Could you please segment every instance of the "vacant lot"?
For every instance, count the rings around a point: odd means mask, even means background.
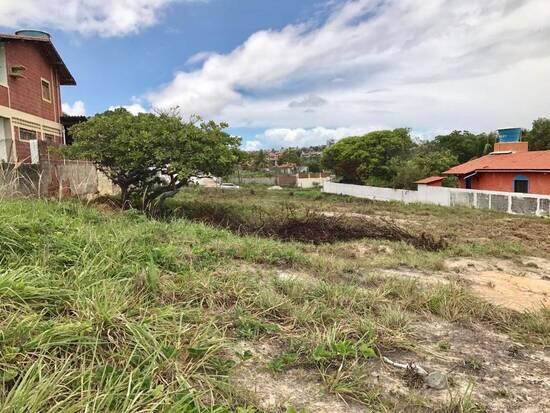
[[[550,314],[548,298],[550,279],[550,221],[481,211],[379,203],[323,195],[316,191],[269,191],[257,188],[235,191],[187,190],[169,204],[170,210],[153,219],[132,211],[122,212],[102,204],[16,200],[0,203],[0,412],[203,412],[296,412],[431,411],[450,412],[540,412],[550,410]],[[326,236],[329,231],[343,232],[355,223],[374,229],[367,238]],[[427,379],[416,370],[393,367],[384,357],[397,363],[415,362],[432,375]],[[303,231],[302,222],[315,226],[316,217],[323,225],[321,231]],[[417,239],[433,241],[437,247],[426,247]],[[291,224],[300,231],[281,231]]]

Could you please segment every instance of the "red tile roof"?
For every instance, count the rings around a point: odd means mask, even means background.
[[[454,167],[443,173],[445,175],[462,175],[478,171],[550,171],[550,150],[544,151],[493,153]]]
[[[420,184],[428,184],[440,181],[446,178],[443,177],[437,176],[431,176],[417,181],[413,183]]]

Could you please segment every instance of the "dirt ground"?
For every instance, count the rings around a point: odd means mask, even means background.
[[[445,271],[427,272],[417,271],[407,268],[386,270],[382,273],[392,276],[405,277],[413,277],[428,283],[448,282],[454,280],[466,282],[475,293],[490,303],[519,311],[527,311],[550,306],[550,260],[536,257],[526,257],[520,262],[509,260],[456,258],[445,260]]]
[[[398,363],[416,362],[429,372],[441,372],[448,376],[448,390],[435,390],[422,385],[418,388],[411,388],[403,370],[388,365],[379,358],[370,362],[368,372],[369,382],[379,387],[386,396],[399,395],[406,397],[449,405],[451,401],[471,392],[473,399],[488,412],[511,412],[536,413],[550,411],[550,349],[530,347],[516,342],[506,335],[493,331],[485,325],[452,323],[427,315],[424,320],[415,323],[412,329],[415,333],[417,346],[414,352],[400,350],[383,355]],[[252,356],[247,361],[240,361],[231,382],[267,412],[283,412],[290,408],[311,412],[368,412],[368,407],[328,392],[316,375],[305,369],[295,368],[279,373],[270,372],[268,365],[272,356],[280,351],[275,342],[264,341],[256,344],[238,343],[237,348],[241,351],[248,350]],[[450,259],[446,263],[444,271],[425,273],[407,269],[385,270],[387,276],[415,277],[423,282],[438,283],[460,278],[470,286],[474,292],[490,302],[520,311],[547,305],[550,291],[550,260],[529,256],[521,261],[499,260]],[[316,278],[304,271],[278,270],[269,272],[265,267],[256,269],[283,280],[295,279],[308,284],[316,283]]]
[[[279,352],[278,344],[270,342],[262,342],[252,346],[249,342],[239,342],[236,347],[239,352],[249,351],[252,356],[249,360],[240,363],[231,380],[231,384],[241,392],[247,395],[257,405],[267,412],[284,412],[290,409],[303,410],[308,412],[331,413],[357,413],[367,411],[365,407],[352,401],[347,401],[335,395],[328,393],[322,383],[309,370],[294,368],[282,373],[274,373],[269,371],[268,364],[272,357]]]

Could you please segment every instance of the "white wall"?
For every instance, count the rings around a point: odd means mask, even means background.
[[[376,187],[325,182],[323,186],[323,192],[334,194],[346,195],[373,200],[388,201],[397,201],[407,203],[424,203],[445,206],[463,206],[484,209],[488,209],[515,214],[522,214],[544,216],[550,216],[550,196],[545,195],[512,193],[508,192],[471,190],[441,187],[434,187],[426,185],[419,185],[418,191],[402,190]]]
[[[325,182],[323,186],[323,192],[335,194],[346,195],[362,198],[385,201],[399,201],[407,203],[419,202],[417,191],[400,190],[389,188],[384,188],[358,185],[344,184],[329,182]]]
[[[315,186],[319,186],[331,180],[331,177],[320,177],[316,178],[298,178],[297,181],[297,186],[303,188],[311,188]]]

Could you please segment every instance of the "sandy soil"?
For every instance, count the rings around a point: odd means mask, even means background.
[[[330,394],[326,391],[325,386],[318,380],[318,376],[310,371],[295,368],[281,373],[274,373],[268,370],[268,364],[272,357],[280,352],[276,344],[269,342],[265,342],[252,344],[248,342],[239,342],[236,347],[236,351],[240,352],[249,351],[252,355],[250,359],[239,363],[230,380],[235,389],[245,397],[253,401],[255,405],[267,412],[285,412],[292,407],[297,411],[304,410],[308,412],[331,413],[343,413],[348,412],[352,413],[367,412],[366,407],[353,402],[345,401],[336,395]]]
[[[449,372],[449,377],[454,388],[464,392],[471,383],[474,397],[491,412],[539,412],[550,411],[550,349],[545,350],[529,348],[513,342],[510,338],[505,335],[496,333],[478,325],[460,326],[438,320],[432,320],[416,327],[425,334],[419,337],[420,350],[427,354],[424,362],[427,369],[441,369]],[[448,343],[449,347],[442,349],[441,343]]]
[[[402,370],[386,365],[380,360],[372,360],[368,371],[374,385],[380,386],[386,396],[398,394],[417,396],[443,405],[466,394],[470,391],[474,400],[490,412],[517,412],[530,413],[550,411],[550,349],[528,347],[515,342],[510,337],[490,330],[487,326],[451,323],[430,316],[427,321],[417,323],[411,331],[416,331],[418,347],[414,353],[399,351],[386,355],[396,362],[417,362],[429,372],[438,371],[448,374],[450,386],[448,390],[433,390],[425,386],[413,390],[408,384]],[[490,302],[516,310],[523,311],[550,305],[550,260],[532,257],[527,257],[521,260],[494,260],[455,259],[447,260],[445,271],[425,273],[405,268],[386,270],[387,275],[417,278],[425,283],[437,283],[460,279],[470,286],[474,292]],[[348,405],[338,397],[325,393],[322,383],[317,381],[305,370],[295,369],[273,376],[265,367],[274,349],[269,347],[254,349],[255,360],[243,363],[235,380],[260,401],[260,406],[268,411],[284,411],[283,407],[291,406],[317,412],[344,412],[365,411],[361,405]],[[315,278],[303,272],[277,271],[272,275],[283,280],[296,279],[309,283],[316,283]]]
[[[424,272],[406,268],[400,268],[381,271],[388,276],[411,277],[416,278],[423,282],[432,284],[454,280],[464,281],[478,295],[493,304],[519,311],[528,311],[550,306],[550,260],[534,257],[526,257],[520,262],[509,260],[502,260],[490,259],[484,260],[461,258],[448,259],[445,263],[446,271]]]
[[[446,266],[471,283],[471,288],[479,295],[491,303],[520,311],[532,310],[543,307],[550,307],[550,261],[539,258],[530,257],[519,263],[504,260],[494,261],[479,261],[463,259],[449,260]]]

